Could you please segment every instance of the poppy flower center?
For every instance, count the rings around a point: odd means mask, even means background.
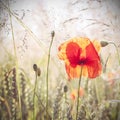
[[[79,60],[78,63],[79,65],[83,65],[86,64],[87,60],[86,58],[83,58]]]

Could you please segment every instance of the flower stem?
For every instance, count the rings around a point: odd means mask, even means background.
[[[98,89],[98,88],[97,84],[98,86],[97,81],[98,80],[100,79],[95,79],[95,83],[94,81],[95,85],[94,83],[95,87],[95,88],[97,100],[98,104],[100,101],[100,97]]]
[[[109,43],[114,45],[116,49],[118,60],[120,66],[120,58],[118,49],[117,45],[113,42],[109,42]]]
[[[88,92],[88,79],[89,81],[88,77],[85,82],[85,90],[87,94]]]
[[[111,54],[109,54],[105,62],[103,69],[103,73],[105,73],[106,72],[107,64]]]
[[[34,89],[33,93],[34,91],[33,96],[33,120],[35,120],[35,115],[36,111],[35,106],[35,96],[37,84],[37,70],[35,73],[36,76],[35,81],[35,85]]]
[[[53,41],[54,35],[54,33],[55,35],[54,30],[51,34],[52,39],[51,40],[49,48],[48,55],[47,67],[46,80],[46,116],[48,120],[48,113],[47,115],[48,107],[48,79],[49,75],[48,72],[49,74],[49,69],[50,57],[51,49]]]
[[[77,96],[77,105],[76,108],[77,106],[76,111],[76,120],[77,120],[78,115],[79,103],[79,94],[80,86],[82,75],[82,70],[83,66],[82,65],[80,72],[79,82],[78,86],[78,90],[77,93],[78,91]]]
[[[14,49],[15,61],[16,75],[17,84],[18,98],[19,102],[18,100],[20,111],[20,120],[22,120],[22,107],[21,102],[20,89],[20,85],[18,77],[18,64],[17,51],[16,53],[17,49],[16,51],[16,45],[14,35],[14,31],[13,27],[12,16],[10,12],[11,11],[7,11],[9,12],[10,22],[11,30],[13,45]],[[8,6],[9,10],[10,10],[9,0],[8,2]]]

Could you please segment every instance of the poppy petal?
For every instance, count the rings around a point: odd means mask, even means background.
[[[65,64],[66,70],[66,71],[68,75],[69,80],[75,78],[79,78],[80,74],[80,67],[79,66],[73,67],[71,65]]]
[[[92,42],[97,52],[99,52],[101,48],[101,45],[99,41],[97,40],[93,40]]]
[[[79,57],[81,53],[81,49],[78,44],[74,42],[71,42],[67,44],[66,50],[66,54],[69,61],[72,66],[76,66],[77,65],[79,61]]]
[[[99,75],[100,75],[102,67],[101,66],[100,62],[96,60],[91,62],[90,62],[88,66],[87,65],[88,73],[88,77],[90,78],[94,78],[98,76]]]
[[[63,44],[61,44],[58,49],[59,50],[58,55],[59,59],[63,60],[67,59],[66,52],[66,45],[68,44],[65,43]]]
[[[92,43],[91,41],[90,43],[86,48],[86,57],[89,64],[89,61],[99,60],[100,62],[100,58],[93,44]]]
[[[80,37],[76,37],[69,40],[71,40],[71,41],[78,44],[80,48],[85,49],[86,47],[90,42],[91,41],[87,38]]]
[[[88,70],[88,77],[93,78],[97,77],[100,73],[102,68],[100,61],[100,58],[95,48],[91,42],[86,48],[86,59],[87,57],[86,63]]]
[[[90,42],[91,41],[87,38],[80,37],[77,37],[73,38],[63,43],[58,47],[58,52],[59,50],[58,55],[59,59],[64,60],[68,59],[67,58],[66,51],[66,49],[69,43],[76,43],[81,49],[85,49],[86,47]],[[72,49],[73,49],[73,48],[72,47]]]
[[[69,79],[79,78],[80,76],[80,72],[82,67],[82,75],[84,76],[88,76],[88,72],[87,67],[86,65],[82,66],[78,65],[76,67],[72,67],[70,64],[66,63],[65,65],[67,74],[68,74],[68,79],[71,80]]]

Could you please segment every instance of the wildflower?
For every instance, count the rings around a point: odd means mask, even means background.
[[[99,42],[95,40],[91,42],[88,38],[74,38],[67,41],[60,45],[58,49],[59,49],[58,55],[60,59],[65,61],[66,72],[67,72],[69,79],[78,78],[79,78],[80,74],[81,66],[82,68],[82,75],[90,78],[94,78],[100,75],[102,68],[99,55],[98,54],[99,50],[100,52],[100,46],[101,46]]]
[[[78,92],[77,91],[75,88],[71,93],[70,95],[72,100],[75,100],[77,97]],[[83,97],[84,93],[84,92],[83,88],[80,88],[79,93],[79,97]]]

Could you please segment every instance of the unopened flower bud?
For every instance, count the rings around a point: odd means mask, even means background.
[[[34,64],[33,67],[34,71],[38,71],[36,70],[38,69],[36,64]]]
[[[101,43],[100,41],[101,47],[104,47],[108,45],[109,43],[106,41],[101,41]]]
[[[55,35],[55,32],[53,30],[51,33],[52,39]]]
[[[66,84],[64,87],[64,92],[66,93],[68,90],[68,88]]]

